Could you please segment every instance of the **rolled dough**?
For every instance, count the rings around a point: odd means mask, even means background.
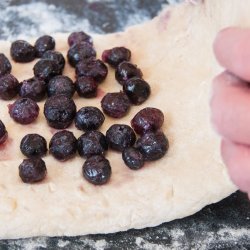
[[[80,173],[84,160],[78,156],[71,160],[63,163],[57,161],[49,155],[44,158],[49,172],[46,180],[38,184],[31,185],[22,183],[18,175],[18,166],[24,157],[18,148],[22,137],[28,133],[39,133],[49,141],[55,131],[47,125],[43,113],[44,102],[39,103],[41,110],[38,120],[33,124],[24,126],[17,124],[9,117],[7,106],[10,102],[0,100],[0,118],[5,124],[9,133],[9,139],[0,149],[0,239],[40,236],[68,236],[101,233],[107,233],[158,225],[164,222],[190,215],[198,211],[206,205],[220,200],[235,191],[236,187],[231,183],[220,157],[219,148],[219,139],[211,127],[209,117],[209,96],[211,80],[221,69],[215,61],[212,50],[212,43],[217,32],[222,28],[232,25],[246,26],[250,24],[249,12],[250,0],[207,0],[194,5],[188,2],[166,9],[156,18],[149,22],[133,27],[121,33],[102,35],[94,35],[94,44],[100,58],[102,50],[116,46],[126,46],[132,50],[132,62],[137,64],[143,71],[145,80],[151,84],[152,96],[141,106],[134,106],[125,118],[118,120],[107,118],[100,131],[105,132],[111,124],[116,122],[129,124],[132,117],[141,109],[148,106],[160,108],[164,112],[166,120],[163,129],[170,141],[170,149],[167,155],[161,160],[147,164],[144,168],[138,171],[133,171],[124,166],[120,154],[109,151],[107,157],[111,163],[113,172],[110,182],[103,186],[94,186],[85,181]],[[108,78],[101,86],[97,99],[85,99],[74,96],[78,108],[88,105],[100,106],[100,101],[105,92],[121,90],[120,85],[116,83],[113,69],[110,68]],[[35,62],[28,64],[19,64],[12,61],[13,69],[12,73],[21,81],[32,76],[32,68]],[[57,50],[67,54],[67,34],[56,34]],[[9,56],[10,43],[3,40],[0,44],[0,51]],[[67,64],[64,74],[74,78],[74,70]],[[82,133],[72,125],[69,129],[78,137]]]

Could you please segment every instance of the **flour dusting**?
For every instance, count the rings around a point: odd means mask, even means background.
[[[117,4],[113,1],[103,1],[99,5],[94,1],[88,1],[88,8],[84,13],[84,9],[82,6],[82,14],[76,14],[67,10],[60,5],[48,4],[38,1],[32,1],[32,2],[19,5],[11,5],[9,1],[0,1],[0,21],[1,25],[0,30],[0,39],[5,40],[27,39],[31,37],[37,37],[44,34],[48,34],[77,31],[79,30],[83,30],[89,33],[99,33],[112,32],[124,30],[126,27],[146,21],[152,18],[148,10],[141,8],[135,9],[136,11],[125,10],[121,13],[116,7]],[[106,8],[107,15],[99,15],[99,8]],[[130,8],[132,8],[138,4],[134,0],[130,2]],[[107,7],[103,4],[107,2]],[[110,15],[110,19],[106,18]]]
[[[40,36],[44,34],[52,34],[63,30],[66,32],[72,30],[83,30],[90,31],[90,26],[88,20],[84,19],[80,20],[75,16],[71,14],[65,12],[63,9],[52,4],[47,5],[47,4],[39,2],[31,2],[33,3],[19,5],[15,6],[7,6],[5,11],[1,11],[0,20],[1,23],[12,23],[12,29],[10,30],[8,26],[2,25],[0,29],[2,34],[1,35],[3,39],[13,40],[18,39],[27,39],[30,37],[35,37]],[[14,23],[13,18],[15,21]]]

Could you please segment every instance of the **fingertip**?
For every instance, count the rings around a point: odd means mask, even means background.
[[[234,27],[229,27],[220,31],[217,35],[214,41],[213,48],[215,56],[220,65],[239,77],[247,81],[250,81],[250,73],[249,69],[250,65],[250,46],[249,42],[250,36],[250,29],[246,29]]]
[[[222,158],[228,169],[228,172],[232,181],[239,187],[242,191],[250,193],[250,148],[244,145],[234,143],[226,140],[222,140],[221,145],[221,152]]]

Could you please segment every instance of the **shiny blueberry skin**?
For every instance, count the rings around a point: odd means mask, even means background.
[[[120,118],[125,116],[128,112],[130,108],[131,104],[127,96],[122,92],[115,92],[113,93],[107,93],[103,98],[101,101],[101,105],[103,110],[105,114],[114,118]]]
[[[20,97],[27,98],[29,98],[37,102],[38,102],[45,98],[46,95],[47,85],[45,81],[39,79],[39,78],[34,77],[27,80],[23,80],[25,81],[21,82],[19,92]]]
[[[137,170],[143,167],[144,165],[144,158],[140,151],[133,147],[129,147],[129,148],[124,149],[122,153],[122,158],[124,162],[129,168],[133,170]]]
[[[72,132],[65,130],[61,131],[60,131],[54,134],[49,144],[49,150],[52,155],[58,160],[63,161],[65,161],[74,157],[77,151],[77,140]]]
[[[120,63],[116,69],[115,73],[115,77],[118,82],[122,85],[129,79],[135,77],[142,78],[143,75],[141,70],[137,67],[137,65],[125,61],[125,62]]]
[[[12,104],[8,105],[9,109],[9,113],[12,118],[18,123],[23,124],[29,124],[35,121],[37,118],[39,114],[39,107],[36,102],[31,99],[27,98],[22,98],[17,100]]]
[[[102,60],[107,63],[114,68],[115,68],[122,62],[126,61],[130,61],[131,57],[131,51],[128,49],[124,47],[114,47],[114,48],[107,50],[105,50],[102,54]]]
[[[19,84],[18,80],[11,74],[7,74],[0,77],[0,98],[4,100],[10,100],[14,98],[18,93],[20,85]]]
[[[62,73],[65,65],[65,60],[63,55],[61,55],[63,54],[57,51],[49,50],[47,51],[43,54],[42,59],[46,59],[55,61],[61,73]]]
[[[144,157],[145,161],[152,161],[157,160],[163,157],[167,152],[169,147],[169,143],[167,137],[162,132],[158,131],[159,132],[149,132],[145,134],[140,138],[136,141],[135,147],[141,152]]]
[[[114,149],[114,150],[122,152],[124,149],[129,147],[133,146],[136,140],[136,136],[133,130],[130,126],[123,124],[114,124],[107,130],[106,135],[106,139],[110,148]]]
[[[45,139],[45,138],[37,134],[26,134],[21,141],[20,145],[20,149],[23,154],[28,158],[41,157],[45,155],[46,155],[48,149],[47,148],[47,143]]]
[[[7,139],[8,137],[8,133],[4,124],[0,119],[0,145],[4,143]]]
[[[22,40],[18,40],[14,42],[11,45],[10,51],[12,59],[16,62],[27,63],[25,62],[30,62],[34,60],[36,56],[36,51],[34,47],[26,41]]]
[[[61,71],[57,64],[54,60],[42,59],[40,59],[34,66],[33,68],[34,74],[37,78],[41,79],[47,82],[55,76],[61,74]]]
[[[88,77],[81,76],[83,77],[78,77],[75,83],[75,87],[77,92],[80,97],[88,98],[92,98],[97,96],[98,85],[92,78]]]
[[[131,121],[131,125],[137,134],[142,135],[146,133],[147,132],[152,132],[156,131],[162,127],[164,120],[164,115],[161,110],[160,110],[156,108],[147,107],[138,112]]]
[[[112,171],[111,168],[109,161],[104,157],[100,155],[94,155],[96,156],[92,156],[86,160],[83,166],[82,171],[84,178],[91,183],[95,185],[100,185],[104,184],[108,182],[111,176]]]
[[[68,43],[70,47],[76,44],[78,44],[82,42],[86,42],[92,45],[93,44],[93,40],[91,36],[90,36],[84,32],[82,31],[78,31],[80,32],[74,32],[69,35],[68,39]]]
[[[98,83],[100,83],[104,81],[107,76],[108,72],[108,68],[107,67],[102,61],[98,59],[98,60],[92,58],[92,59],[85,60],[80,62],[76,65],[76,75],[79,77],[83,76],[92,78]]]
[[[47,171],[45,163],[42,159],[38,158],[33,158],[29,159],[24,159],[22,163],[19,166],[19,175],[23,182],[26,183],[33,183],[41,181],[46,178]]]
[[[39,37],[36,41],[34,46],[36,51],[36,56],[38,57],[42,57],[45,52],[49,50],[53,50],[55,47],[55,39],[53,37],[46,35]]]
[[[67,54],[67,56],[69,63],[72,67],[75,67],[79,62],[87,59],[92,57],[96,57],[96,52],[92,45],[86,42],[81,42],[81,43],[73,45],[69,50]]]
[[[138,78],[131,78],[123,84],[123,90],[130,100],[132,104],[136,105],[140,105],[141,104],[147,100],[149,96],[151,91],[150,87],[148,83],[142,79]]]
[[[69,77],[61,75],[60,75],[52,78],[49,82],[47,88],[47,92],[49,97],[56,95],[63,94],[69,97],[70,99],[74,94],[75,90],[75,86],[73,82]]]
[[[76,106],[73,100],[67,96],[63,95],[58,95],[50,97],[46,101],[44,107],[44,114],[47,121],[49,125],[50,126],[57,129],[64,129],[70,126],[74,119],[76,112]]]
[[[10,62],[8,58],[2,53],[0,53],[0,76],[2,76],[6,74],[10,74],[10,73],[12,69],[11,63]]]
[[[78,138],[78,151],[80,156],[83,157],[87,157],[87,158],[93,155],[104,155],[106,150],[108,149],[108,145],[105,137],[101,132],[97,131],[88,131],[82,135]]]
[[[97,130],[104,122],[105,118],[103,114],[99,109],[95,107],[88,106],[82,108],[76,113],[75,122],[75,126],[80,130]]]

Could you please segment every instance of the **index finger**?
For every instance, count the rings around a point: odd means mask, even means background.
[[[229,71],[242,79],[246,81],[250,81],[250,29],[236,28],[228,28],[221,31],[217,36],[214,43],[214,52],[217,59],[220,64]]]

